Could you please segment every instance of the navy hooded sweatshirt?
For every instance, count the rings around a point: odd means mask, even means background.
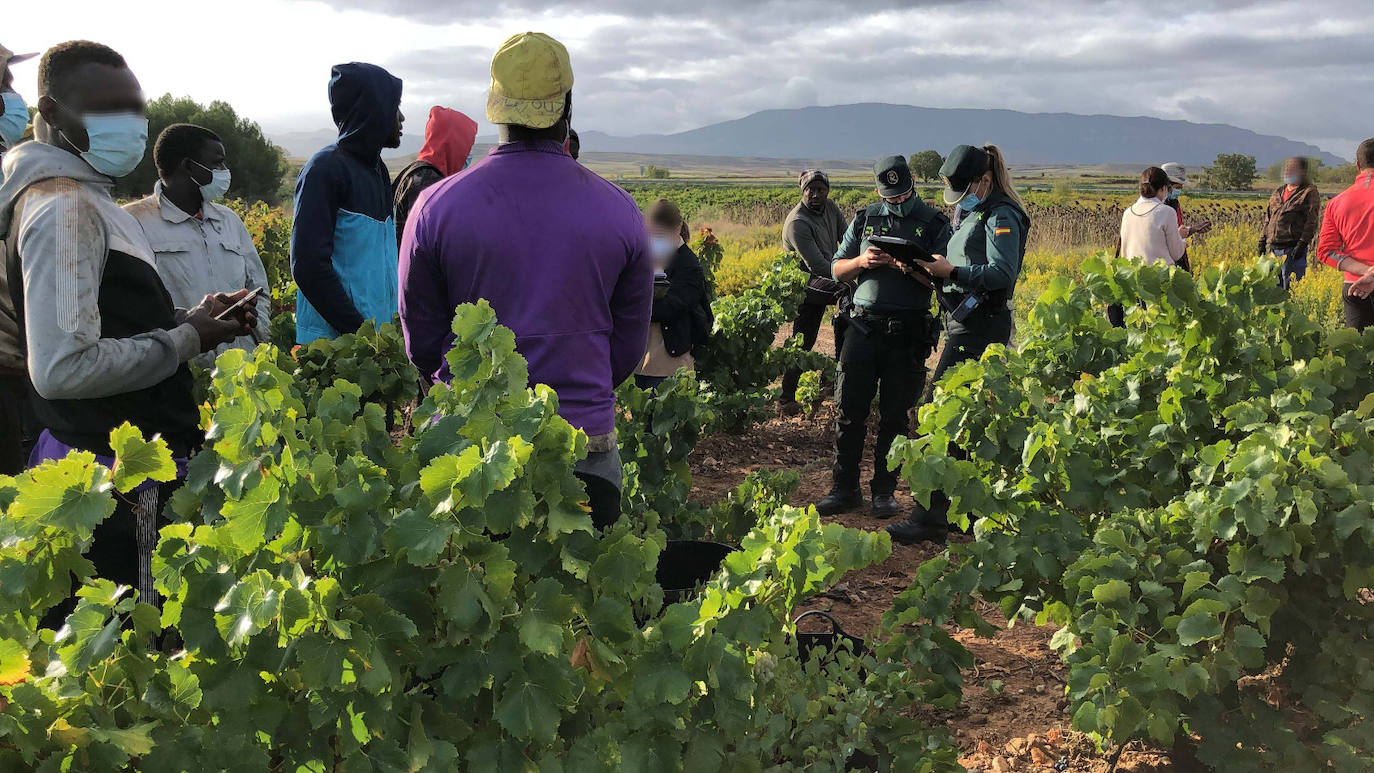
[[[397,311],[397,253],[389,174],[379,154],[394,129],[403,83],[379,66],[362,63],[347,63],[334,66],[328,88],[333,118],[339,132],[337,142],[318,151],[303,167],[295,188],[295,210],[291,241],[291,267],[297,286],[297,342],[302,344],[355,331],[366,319],[389,323]]]

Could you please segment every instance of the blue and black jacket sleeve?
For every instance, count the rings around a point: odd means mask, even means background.
[[[331,327],[340,332],[351,332],[358,329],[364,320],[346,291],[333,263],[334,239],[337,213],[348,194],[349,176],[332,154],[324,152],[311,159],[303,169],[297,181],[295,193],[295,209],[290,252],[292,274],[300,291]]]

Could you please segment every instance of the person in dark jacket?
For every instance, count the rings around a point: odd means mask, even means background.
[[[847,221],[839,208],[829,197],[830,187],[828,176],[821,170],[809,169],[803,171],[798,179],[802,199],[788,215],[783,228],[784,248],[801,257],[803,269],[808,273],[807,291],[792,327],[792,335],[802,334],[802,347],[809,352],[814,347],[826,309],[837,305],[848,286],[834,280],[830,273],[830,262],[847,228]],[[801,373],[799,369],[790,369],[783,376],[781,400],[784,411],[795,412],[799,410],[795,397]],[[836,312],[833,316],[834,349],[836,361],[840,360],[847,323],[843,315]]]
[[[422,191],[437,182],[466,168],[471,161],[478,128],[476,121],[461,112],[440,106],[434,106],[430,110],[425,129],[425,141],[415,160],[398,174],[394,184],[394,212],[398,245],[404,230],[408,215]]]
[[[1318,225],[1321,219],[1322,195],[1311,182],[1308,158],[1294,157],[1286,160],[1283,169],[1283,184],[1272,193],[1267,207],[1265,228],[1259,243],[1259,255],[1271,254],[1282,261],[1279,283],[1285,290],[1304,277],[1307,269],[1307,252],[1317,235]]]
[[[1010,344],[1012,329],[1012,297],[1022,268],[1031,221],[1015,189],[1000,149],[993,145],[979,147],[960,145],[953,149],[940,170],[946,187],[943,199],[966,213],[948,245],[947,257],[938,255],[926,267],[931,274],[944,280],[941,291],[946,295],[941,308],[957,310],[946,314],[946,341],[933,378],[936,385],[950,368],[967,361],[979,359],[990,344]],[[947,530],[948,497],[940,491],[933,492],[929,509],[918,504],[909,519],[887,526],[893,540],[906,544],[922,541],[944,541]]]
[[[305,164],[297,181],[290,252],[292,273],[298,287],[297,310],[297,342],[303,344],[356,331],[366,319],[389,323],[398,311],[397,242],[392,211],[392,192],[389,174],[380,157],[381,149],[399,147],[404,117],[400,110],[402,82],[379,66],[356,62],[334,66],[328,88],[332,115],[339,132],[337,142],[320,150]]]
[[[678,206],[660,198],[650,209],[646,216],[651,256],[656,271],[649,337],[645,356],[635,374],[635,384],[641,389],[653,389],[680,369],[693,370],[694,363],[692,352],[695,345],[703,343],[712,326],[704,273],[697,256],[687,243],[690,232]]]

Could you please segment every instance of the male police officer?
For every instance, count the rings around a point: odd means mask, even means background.
[[[837,390],[838,415],[832,491],[817,505],[820,514],[831,515],[856,509],[862,504],[859,467],[866,435],[866,423],[875,394],[879,397],[880,420],[876,439],[874,473],[871,483],[873,516],[887,518],[898,515],[895,473],[888,468],[887,455],[894,438],[908,430],[910,411],[923,390],[926,376],[925,362],[939,334],[938,324],[931,315],[931,281],[868,242],[874,236],[898,237],[915,243],[929,253],[943,254],[951,237],[949,218],[917,197],[910,172],[903,156],[889,156],[875,163],[876,192],[883,200],[858,211],[832,261],[832,274],[837,281],[856,281],[850,325],[841,352]]]

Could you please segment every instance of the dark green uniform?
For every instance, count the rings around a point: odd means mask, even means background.
[[[943,285],[951,308],[973,293],[981,298],[979,306],[961,323],[947,316],[945,347],[934,376],[937,382],[949,368],[966,360],[979,358],[989,344],[1010,342],[1012,324],[1011,301],[1016,282],[1019,277],[1030,223],[1029,218],[1014,200],[1000,193],[993,193],[964,217],[949,243],[947,258],[956,271]]]
[[[875,498],[892,496],[898,480],[885,461],[893,439],[909,430],[909,412],[924,389],[926,373],[925,362],[938,338],[939,326],[931,314],[932,290],[898,269],[884,267],[864,271],[857,278],[851,324],[842,347],[837,388],[838,415],[832,492],[854,493],[859,490],[860,463],[866,432],[866,423],[874,397],[878,396],[880,417],[875,447],[875,473],[870,487]],[[944,254],[952,234],[947,216],[913,196],[901,205],[878,202],[860,211],[851,224],[833,260],[837,261],[856,257],[868,248],[868,237],[879,235],[900,237],[920,244],[931,253]]]

